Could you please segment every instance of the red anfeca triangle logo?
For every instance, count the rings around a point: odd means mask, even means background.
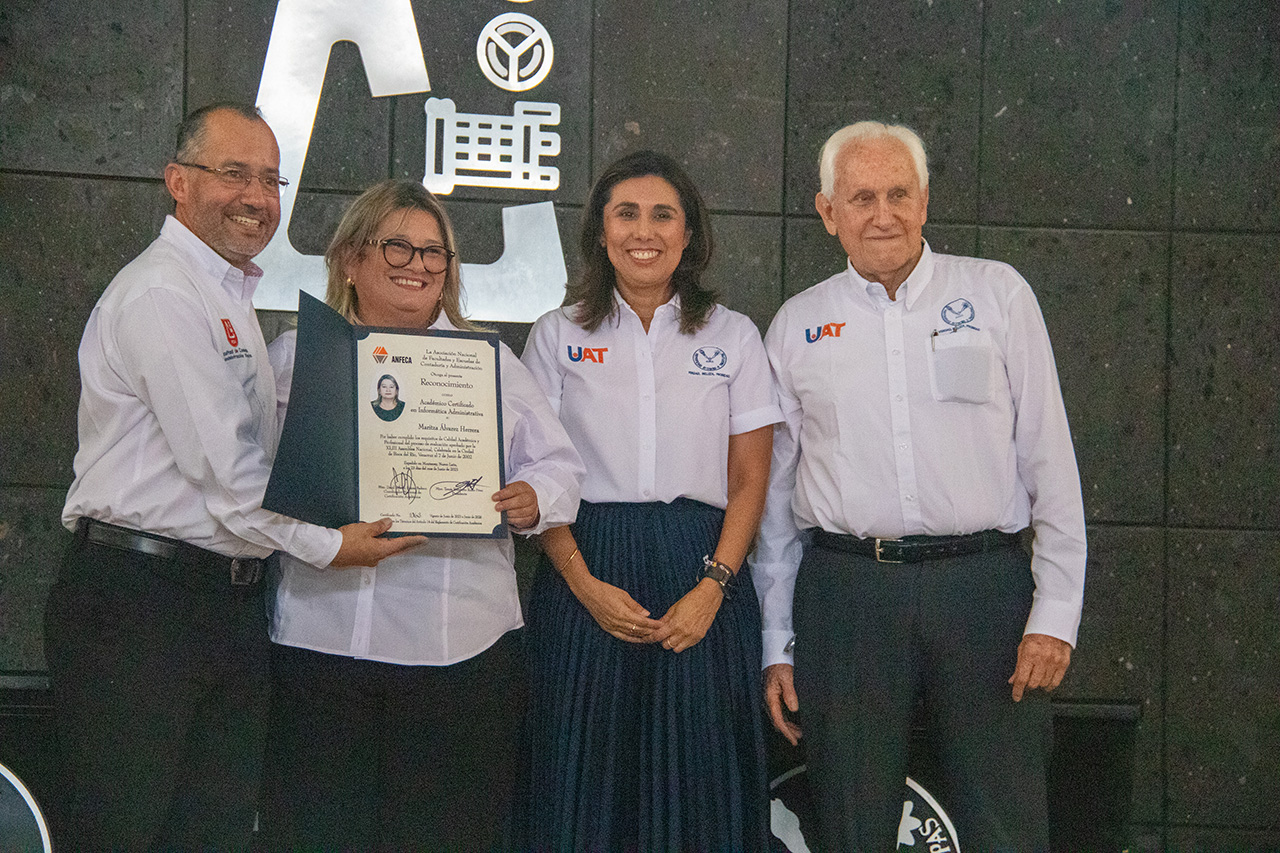
[[[388,357],[388,352],[383,346],[379,345],[373,351],[373,357],[377,363],[384,363]]]

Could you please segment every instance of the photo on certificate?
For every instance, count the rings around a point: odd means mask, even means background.
[[[495,512],[491,495],[505,486],[498,336],[493,333],[390,329],[352,325],[317,299],[301,294],[298,335],[289,409],[263,507],[304,520],[333,527],[387,517],[393,519],[392,535],[421,534],[440,537],[498,537],[506,535],[504,519]]]

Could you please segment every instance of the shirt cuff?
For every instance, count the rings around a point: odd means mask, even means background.
[[[775,664],[793,665],[793,654],[785,649],[794,637],[794,633],[789,630],[763,630],[762,635],[762,644],[763,650],[762,669]]]
[[[1063,640],[1075,648],[1078,636],[1081,608],[1079,603],[1068,602],[1041,598],[1035,598],[1023,634],[1043,634]]]
[[[325,568],[331,565],[339,552],[342,542],[342,533],[337,530],[304,523],[300,523],[294,541],[288,551],[298,559],[317,568]]]
[[[560,505],[568,503],[564,499],[566,489],[554,480],[533,475],[522,478],[534,489],[538,499],[539,516],[538,521],[533,527],[521,529],[512,528],[510,532],[527,537],[540,534],[551,528],[562,526],[572,523],[576,518],[576,503],[569,513],[568,508]]]

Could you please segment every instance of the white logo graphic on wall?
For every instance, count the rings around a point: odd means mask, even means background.
[[[553,64],[554,52],[550,35],[539,21],[523,13],[508,13],[494,18],[486,24],[477,42],[476,51],[477,60],[483,73],[495,85],[512,92],[526,91],[535,87],[545,79]]]
[[[814,792],[810,788],[806,764],[801,764],[781,774],[770,782],[770,821],[772,834],[788,853],[811,853],[806,833],[813,833],[816,818],[813,809]],[[898,831],[896,849],[900,851],[913,850],[922,853],[961,853],[959,839],[950,818],[930,793],[911,776],[905,778],[906,789]]]
[[[332,46],[339,41],[350,41],[358,48],[373,98],[432,92],[411,0],[366,0],[358,5],[343,0],[279,0],[256,100],[281,144],[281,172],[296,179],[281,192],[281,221],[276,236],[257,260],[268,273],[255,296],[255,306],[265,309],[296,310],[299,289],[323,297],[325,271],[322,257],[298,253],[287,237],[309,145]],[[531,101],[514,101],[510,115],[459,112],[455,99],[424,98],[426,129],[423,184],[436,193],[449,194],[456,185],[550,191],[559,188],[560,171],[544,161],[561,154],[560,135],[550,129],[560,124],[560,104]],[[493,265],[462,264],[469,314],[481,320],[527,322],[560,304],[567,275],[551,202],[505,208],[503,215],[505,245],[503,255]],[[477,59],[486,78],[504,91],[528,91],[544,81],[552,69],[554,53],[550,34],[542,24],[528,14],[510,13],[496,16],[483,27],[477,42]]]
[[[426,101],[427,130],[425,186],[433,192],[449,195],[456,184],[527,189],[556,189],[559,184],[559,169],[540,165],[541,156],[553,156],[561,151],[559,134],[543,130],[543,126],[559,124],[560,112],[558,104],[517,102],[512,118],[495,116],[457,113],[455,103],[450,99],[431,98]]]

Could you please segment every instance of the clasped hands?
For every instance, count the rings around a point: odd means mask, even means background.
[[[570,584],[572,590],[602,629],[621,641],[638,644],[661,644],[663,648],[678,653],[694,646],[703,638],[713,622],[723,599],[723,590],[714,580],[703,578],[694,587],[671,606],[661,618],[653,619],[649,611],[636,601],[623,589],[588,575]]]

